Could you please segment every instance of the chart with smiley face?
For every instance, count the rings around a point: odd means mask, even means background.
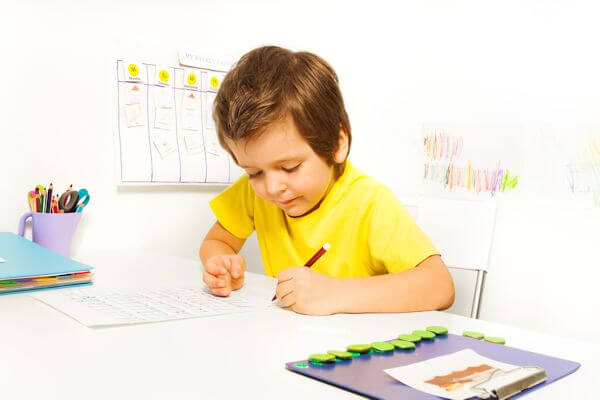
[[[224,67],[220,69],[187,67],[120,59],[116,63],[116,97],[117,111],[115,120],[115,146],[118,185],[171,184],[227,184],[236,180],[243,173],[235,164],[228,153],[222,149],[218,143],[215,127],[211,112],[214,100],[227,71]]]

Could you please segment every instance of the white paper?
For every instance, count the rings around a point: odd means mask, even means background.
[[[173,100],[172,91],[168,88],[158,87],[153,91],[155,107],[158,108],[173,108]]]
[[[469,389],[486,380],[499,369],[503,371],[514,370],[516,366],[504,363],[481,356],[472,349],[466,349],[444,356],[436,357],[420,362],[400,367],[383,370],[398,381],[415,389],[432,395],[454,400],[462,400],[476,396],[484,398],[483,392]]]
[[[262,310],[272,305],[269,300],[251,294],[243,289],[232,293],[229,297],[218,297],[210,294],[206,287],[196,287],[192,288],[149,288],[114,290],[104,290],[92,288],[35,293],[33,297],[66,314],[83,324],[90,327],[143,323],[192,318]]]
[[[125,104],[140,104],[142,99],[142,91],[140,87],[140,85],[132,84],[126,91],[127,95],[125,100]]]
[[[186,130],[195,131],[201,131],[201,118],[199,110],[191,109],[183,109],[182,114],[182,129]]]
[[[201,98],[199,93],[192,91],[185,91],[183,99],[182,122],[182,129],[187,130],[195,131],[199,131],[202,129],[201,116]]]
[[[190,50],[186,49],[182,49],[178,51],[179,61],[181,65],[200,68],[215,70],[229,70],[233,62],[232,60],[211,56],[204,53],[200,54]]]
[[[154,127],[159,129],[170,130],[172,129],[172,123],[173,109],[169,108],[164,108],[157,107],[155,110],[155,120]]]
[[[201,134],[185,134],[184,137],[186,148],[189,154],[197,154],[201,152],[203,147],[203,138]]]
[[[163,134],[153,135],[152,140],[154,144],[162,159],[164,159],[176,151],[176,147],[175,140],[172,133],[168,133]]]
[[[221,156],[221,149],[216,132],[217,131],[211,130],[207,130],[206,133],[206,149],[207,153],[217,156]]]
[[[206,96],[206,109],[204,115],[205,113],[205,125],[207,129],[209,129],[216,130],[215,123],[212,116],[213,108],[214,101],[216,97],[216,94],[212,93],[207,93]]]
[[[525,168],[527,159],[527,150],[523,138],[527,136],[527,128],[519,125],[426,124],[423,128],[424,137],[419,143],[422,148],[424,160],[422,174],[424,194],[442,197],[468,199],[492,198],[513,191],[521,191],[518,181]],[[490,136],[497,139],[489,140]]]
[[[138,103],[134,104],[124,104],[124,111],[126,119],[126,125],[128,128],[138,126],[143,126],[144,124],[141,118],[142,116],[142,109],[141,104]]]
[[[190,90],[185,90],[184,92],[183,103],[183,108],[190,109],[200,109],[201,107],[201,94],[198,92]]]

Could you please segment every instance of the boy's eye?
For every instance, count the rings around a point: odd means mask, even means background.
[[[292,172],[296,170],[301,164],[301,163],[298,164],[292,167],[282,167],[283,170],[287,172]]]
[[[249,178],[255,178],[259,176],[263,172],[261,171],[257,171],[259,172],[252,173],[248,173]]]

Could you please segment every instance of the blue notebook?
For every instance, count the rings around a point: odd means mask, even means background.
[[[64,286],[90,284],[92,277],[91,271],[92,267],[78,262],[51,251],[25,238],[10,232],[0,232],[0,295],[22,291]]]

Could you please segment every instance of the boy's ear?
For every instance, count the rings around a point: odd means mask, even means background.
[[[349,145],[348,140],[348,136],[344,129],[340,127],[340,130],[337,149],[334,154],[334,161],[338,164],[343,163],[347,159],[349,147],[347,146]]]

